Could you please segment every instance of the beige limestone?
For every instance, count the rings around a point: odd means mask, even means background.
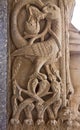
[[[79,54],[73,54],[75,52],[80,52],[74,47],[78,40],[79,34],[74,35],[75,29],[69,28],[70,20],[72,15],[74,4],[74,0],[69,1],[65,0],[49,0],[45,1],[37,0],[11,0],[9,2],[10,8],[9,12],[10,20],[10,31],[9,35],[10,41],[10,63],[9,61],[10,66],[9,70],[10,80],[9,90],[10,90],[9,94],[12,99],[9,99],[10,103],[8,104],[9,112],[8,130],[65,130],[69,130],[74,128],[76,130],[80,128],[79,110],[79,71],[75,70],[75,65],[78,70],[79,68]],[[71,64],[69,58],[69,46],[71,53]],[[78,80],[77,85],[75,82],[76,78]],[[75,43],[74,45],[73,40],[75,36]],[[70,68],[71,66],[71,77],[70,74]],[[70,33],[70,38],[68,37]],[[77,42],[77,43],[79,47],[79,43]],[[77,59],[76,56],[77,55]]]

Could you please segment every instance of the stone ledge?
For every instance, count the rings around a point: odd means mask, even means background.
[[[71,23],[70,26],[70,30],[69,28],[70,36],[70,52],[73,53],[80,53],[80,33]]]

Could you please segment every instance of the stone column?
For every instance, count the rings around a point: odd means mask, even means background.
[[[7,95],[7,85],[6,81],[7,77],[7,0],[0,0],[0,130],[6,130],[7,116],[6,105],[7,103],[6,104],[7,99],[6,101]]]

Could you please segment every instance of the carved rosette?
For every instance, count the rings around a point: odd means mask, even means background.
[[[63,21],[61,21],[63,16],[62,11],[65,10],[61,8],[63,3],[59,3],[60,7],[52,2],[43,3],[41,0],[20,0],[15,3],[14,4],[11,14],[11,38],[13,46],[12,45],[11,52],[11,57],[12,61],[11,70],[12,68],[11,75],[12,82],[11,85],[12,93],[11,97],[12,105],[12,112],[9,123],[9,130],[34,130],[32,129],[38,130],[47,129],[51,130],[53,129],[57,129],[61,123],[70,122],[71,120],[71,112],[67,104],[67,95],[65,85],[66,83],[63,77],[63,72],[62,75],[60,69],[59,65],[61,60],[61,55],[63,59],[61,63],[65,64],[64,59],[65,61],[64,55],[65,55],[64,51],[63,40],[63,36],[64,30],[60,27],[63,27]],[[63,67],[63,71],[64,73],[64,69]]]

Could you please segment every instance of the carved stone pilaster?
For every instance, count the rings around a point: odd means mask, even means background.
[[[42,130],[46,129],[51,130],[65,129],[72,128],[74,123],[77,127],[79,124],[73,116],[72,106],[70,106],[71,98],[74,92],[74,88],[71,82],[69,64],[69,35],[70,11],[70,4],[72,8],[73,3],[69,4],[67,0],[56,0],[58,1],[52,0],[47,1],[35,0],[18,0],[16,1],[12,0],[10,4],[10,15],[10,59],[11,63],[10,72],[10,79],[11,83],[10,86],[11,92],[10,94],[11,100],[10,108],[11,108],[9,120],[9,125],[8,130],[34,130]]]

